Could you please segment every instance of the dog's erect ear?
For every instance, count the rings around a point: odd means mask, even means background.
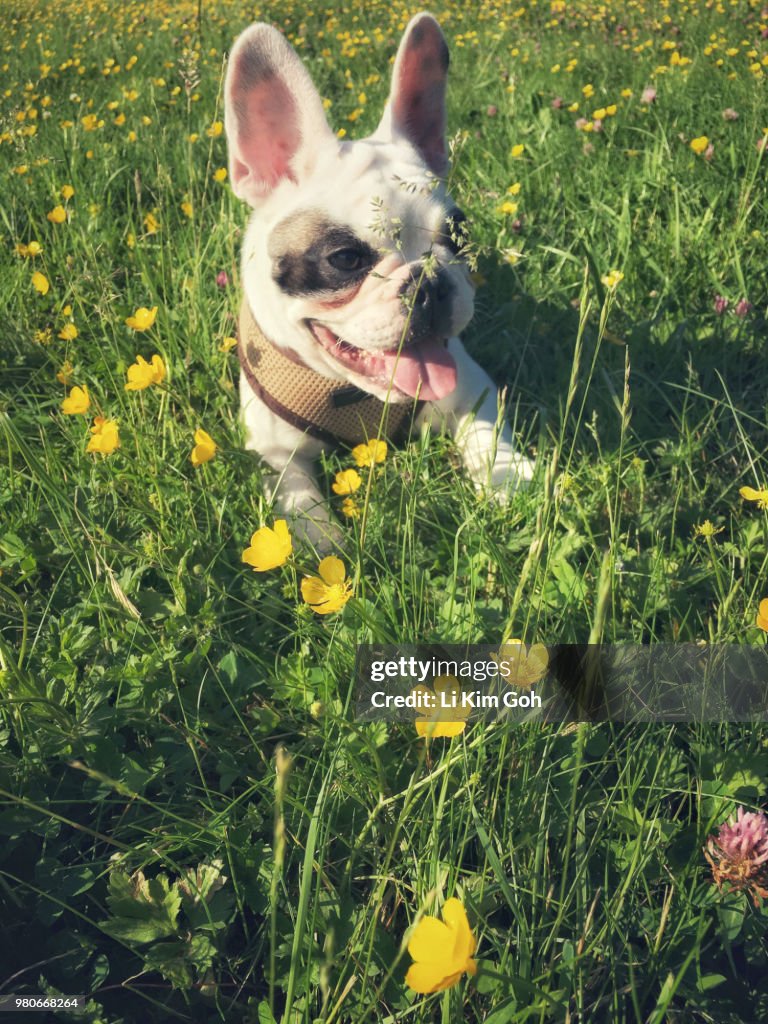
[[[255,207],[284,179],[301,182],[311,171],[319,150],[326,144],[338,144],[326,120],[321,99],[305,67],[291,46],[277,30],[266,24],[254,24],[239,36],[230,54],[224,88],[225,122],[228,143],[231,186],[236,195]]]
[[[412,19],[406,29],[400,44],[394,66],[390,94],[379,125],[373,138],[396,141],[403,137],[416,148],[432,171],[441,176],[447,173],[448,163],[445,139],[446,123],[445,95],[449,57],[448,47],[438,22],[429,13],[420,13]]]

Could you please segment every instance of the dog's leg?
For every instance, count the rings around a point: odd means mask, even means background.
[[[468,472],[476,485],[492,488],[502,498],[533,478],[534,464],[515,449],[511,431],[501,414],[498,392],[490,378],[480,366],[471,359],[458,338],[450,338],[447,347],[457,364],[457,385],[454,391],[443,399],[429,404],[420,418],[421,423],[445,428],[454,438]]]
[[[344,535],[340,527],[333,520],[326,501],[319,490],[313,470],[313,464],[325,447],[322,443],[313,439],[280,418],[255,395],[245,380],[241,377],[242,420],[245,431],[245,447],[256,453],[279,474],[273,483],[267,483],[268,497],[274,500],[278,510],[292,521],[289,525],[295,539],[309,541],[319,552],[327,553],[340,542]]]
[[[295,539],[308,542],[324,555],[340,542],[343,537],[343,531],[332,519],[326,502],[316,485],[311,466],[295,456],[285,455],[288,464],[282,463],[282,458],[272,453],[265,456],[262,452],[262,456],[279,474],[273,485],[267,484],[267,489],[279,510],[292,520],[290,527]]]

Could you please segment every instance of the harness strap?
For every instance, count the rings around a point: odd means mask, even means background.
[[[414,400],[403,403],[385,403],[357,387],[325,377],[288,354],[267,338],[253,317],[247,299],[243,298],[240,313],[238,337],[238,354],[242,370],[250,386],[259,398],[277,415],[298,429],[325,443],[334,444],[339,441],[353,446],[379,436],[396,442],[407,438],[413,421],[424,402]]]

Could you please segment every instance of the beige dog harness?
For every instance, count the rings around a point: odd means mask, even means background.
[[[379,436],[395,442],[407,437],[413,420],[423,403],[418,401],[410,401],[400,404],[385,403],[355,386],[326,378],[274,344],[266,337],[252,315],[248,302],[244,297],[241,306],[239,325],[238,353],[242,369],[249,384],[259,398],[276,414],[295,427],[326,443],[344,442],[353,446]]]

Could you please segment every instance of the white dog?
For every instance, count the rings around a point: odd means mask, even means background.
[[[312,466],[321,451],[340,441],[352,445],[379,436],[391,438],[428,423],[451,431],[473,481],[504,491],[532,477],[532,464],[514,450],[510,429],[501,423],[497,391],[487,374],[469,357],[457,336],[472,318],[474,289],[462,255],[464,218],[446,192],[445,94],[449,54],[441,29],[431,14],[414,16],[403,36],[394,66],[390,95],[375,134],[356,142],[339,140],[327,123],[320,97],[299,57],[277,29],[255,23],[238,37],[230,56],[225,85],[225,117],[232,188],[254,211],[245,235],[242,255],[243,303],[240,320],[241,400],[247,445],[279,473],[276,501],[284,513],[298,513],[297,530],[321,548],[339,536],[316,482]]]

